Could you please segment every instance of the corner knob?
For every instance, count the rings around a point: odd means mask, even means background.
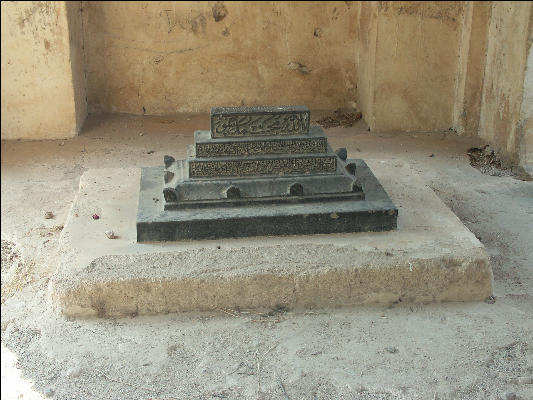
[[[345,148],[340,148],[335,151],[335,152],[338,157],[343,161],[346,161],[347,157],[347,149]]]

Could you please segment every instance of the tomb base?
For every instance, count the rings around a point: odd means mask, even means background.
[[[328,308],[366,304],[391,304],[401,302],[467,301],[484,299],[492,294],[492,271],[483,245],[418,177],[406,164],[398,160],[366,160],[398,209],[397,230],[380,232],[338,233],[323,235],[267,236],[227,239],[137,243],[136,225],[141,169],[109,169],[89,170],[81,177],[79,193],[74,202],[61,236],[60,247],[61,261],[49,284],[54,305],[64,314],[72,317],[121,316],[189,311],[252,310],[267,310],[281,305],[291,309]],[[118,238],[109,240],[104,233],[112,229]],[[93,213],[101,216],[96,221],[92,217]]]

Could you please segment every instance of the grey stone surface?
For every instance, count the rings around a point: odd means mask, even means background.
[[[161,181],[162,167],[143,168],[142,172],[137,221],[137,238],[138,242],[155,241],[171,241],[187,239],[223,238],[268,235],[286,235],[343,232],[378,231],[395,229],[398,211],[383,188],[363,160],[349,160],[357,165],[358,176],[365,191],[365,200],[353,199],[349,200],[291,204],[275,204],[258,207],[242,206],[223,208],[211,208],[183,210],[164,210],[163,202],[153,200],[161,197]]]
[[[240,177],[234,178],[190,179],[186,170],[188,164],[183,160],[176,160],[169,168],[176,178],[166,185],[166,189],[173,191],[176,202],[165,202],[165,209],[172,209],[192,207],[204,207],[210,204],[214,206],[227,206],[257,203],[257,204],[302,201],[312,201],[315,196],[318,202],[330,199],[355,198],[365,198],[361,189],[353,190],[358,177],[349,173],[345,167],[345,163],[339,160],[336,173],[324,174],[266,177],[254,177],[253,179]],[[226,199],[225,192],[231,185],[239,188],[241,195],[240,201],[222,202],[217,200]],[[289,189],[294,183],[302,186],[303,192],[300,197],[289,198]]]
[[[187,147],[187,160],[177,160],[167,155],[164,159],[165,167],[143,169],[137,228],[139,241],[169,241],[187,239],[238,237],[265,235],[280,235],[391,230],[396,227],[397,210],[366,165],[362,160],[348,161],[345,147],[333,152],[322,129],[314,126],[309,133],[309,110],[303,106],[284,107],[257,107],[213,108],[211,112],[211,131],[195,131],[195,144]],[[164,201],[154,205],[153,200],[162,196]],[[366,195],[367,190],[373,191],[370,199]]]
[[[282,135],[300,135],[308,133],[310,124],[310,110],[305,106],[281,106],[279,107],[216,107],[211,109],[211,134],[213,138],[224,137],[259,136]]]
[[[327,151],[327,138],[324,132],[320,126],[312,126],[307,135],[293,136],[286,137],[284,136],[264,137],[212,138],[210,131],[195,131],[195,139],[196,157],[203,157],[242,156],[273,154],[294,154],[323,153]]]

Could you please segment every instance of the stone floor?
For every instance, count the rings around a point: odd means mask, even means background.
[[[489,252],[494,275],[495,302],[415,304],[302,311],[275,309],[262,314],[233,309],[214,313],[193,313],[108,319],[75,320],[62,317],[50,307],[49,279],[57,267],[59,237],[82,173],[88,169],[138,167],[160,164],[164,153],[184,157],[186,144],[192,143],[193,129],[208,129],[208,115],[153,117],[106,115],[90,117],[81,136],[70,140],[31,142],[2,142],[1,186],[2,276],[2,399],[36,398],[83,399],[273,398],[366,399],[501,399],[514,393],[521,399],[533,399],[533,228],[533,183],[504,177],[485,176],[469,165],[466,150],[478,141],[449,134],[372,134],[361,121],[351,128],[333,128],[326,130],[333,147],[348,147],[348,157],[368,159],[395,159],[406,162],[480,240]],[[46,220],[45,212],[51,211],[55,217]]]

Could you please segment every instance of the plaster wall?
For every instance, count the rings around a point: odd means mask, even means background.
[[[379,2],[362,5],[361,20],[361,32],[364,26],[370,26],[369,50],[360,52],[366,56],[359,58],[359,69],[364,70],[363,63],[368,63],[366,73],[360,77],[362,81],[372,81],[359,85],[358,104],[362,104],[366,121],[373,131],[423,131],[448,130],[453,124],[453,115],[456,93],[458,62],[460,53],[461,31],[465,6],[463,2]],[[365,8],[373,10],[364,13]],[[366,21],[367,15],[372,21]]]
[[[457,75],[458,79],[454,113],[454,126],[458,133],[470,136],[478,135],[481,104],[481,96],[484,82],[485,62],[488,39],[488,29],[490,22],[492,2],[488,1],[466,2],[462,29],[461,48]]]
[[[74,93],[74,97],[76,116],[76,124],[79,130],[82,126],[88,113],[87,100],[87,85],[85,69],[84,48],[83,26],[82,15],[82,1],[68,1],[66,4],[67,16],[69,28],[70,57],[72,78]]]
[[[360,6],[360,10],[358,22],[358,30],[359,34],[357,44],[358,50],[356,67],[358,72],[357,79],[357,107],[362,113],[365,120],[370,127],[375,127],[374,99],[375,87],[375,72],[377,29],[377,4],[374,2],[362,2]]]
[[[70,58],[69,30],[67,19],[65,2],[43,2],[1,2],[1,139],[48,139],[76,136],[78,126],[76,118],[74,88]]]
[[[529,26],[532,8],[532,2],[493,2],[488,37],[488,44],[481,105],[479,136],[490,143],[513,161],[518,161],[519,149],[519,123],[522,104],[529,33]]]
[[[533,172],[533,50],[533,25],[530,23],[530,29],[528,45],[529,46],[527,62],[525,74],[523,94],[519,130],[520,128],[520,149],[519,151],[520,163],[525,166],[529,171]]]
[[[532,2],[349,2],[202,2],[44,2],[2,2],[2,139],[48,139],[74,136],[82,126],[87,113],[116,112],[159,115],[180,112],[205,112],[218,105],[304,104],[313,109],[331,109],[356,105],[373,131],[438,131],[454,129],[460,134],[481,136],[515,162],[532,163],[533,60],[528,52],[532,42]]]
[[[348,104],[356,99],[357,72],[355,68],[357,25],[359,6],[356,2],[244,2],[90,2],[83,2],[86,67],[87,71],[89,112],[121,112],[137,114],[162,114],[178,112],[206,112],[213,106],[232,105],[306,104],[311,108],[334,108]]]

